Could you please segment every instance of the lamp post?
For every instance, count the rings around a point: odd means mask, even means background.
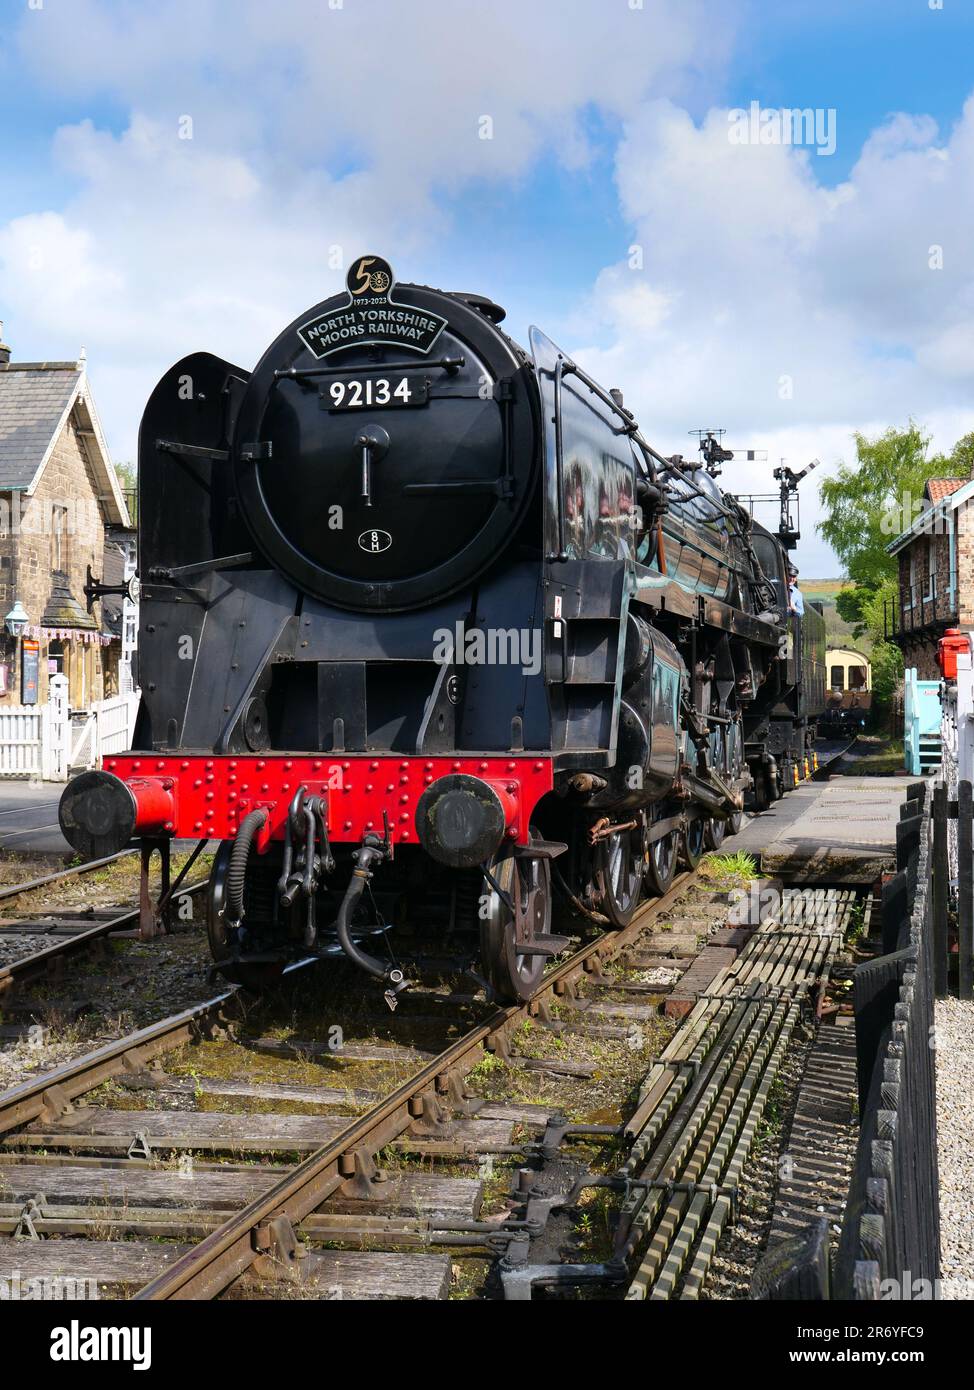
[[[28,625],[29,618],[20,601],[16,600],[12,609],[6,615],[4,620],[6,631],[15,639],[22,637]]]
[[[4,625],[5,633],[9,635],[12,640],[12,662],[8,663],[6,649],[4,653],[4,668],[2,680],[3,694],[9,693],[16,668],[18,642],[23,636],[29,623],[29,617],[18,599],[4,619]],[[3,647],[7,647],[5,638]]]

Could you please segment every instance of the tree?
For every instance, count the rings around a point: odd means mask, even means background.
[[[820,494],[828,513],[817,529],[834,550],[853,585],[871,592],[896,573],[896,560],[886,552],[887,544],[910,525],[921,509],[925,482],[933,476],[967,476],[970,465],[964,454],[974,455],[974,438],[968,436],[957,444],[951,456],[926,456],[930,439],[912,420],[904,431],[891,428],[873,440],[856,431],[857,464],[841,463],[835,476],[822,480]],[[848,595],[840,611],[847,621],[860,621],[862,596]]]
[[[130,462],[122,463],[116,462],[114,466],[121,488],[126,491],[131,491],[137,488],[138,479],[136,466]]]
[[[115,471],[121,488],[125,496],[131,522],[135,525],[137,518],[138,473],[136,465],[129,463],[114,463]]]
[[[855,590],[860,596],[860,620],[856,635],[867,632],[872,640],[871,654],[873,702],[878,711],[887,708],[903,675],[902,654],[897,646],[885,640],[885,614],[887,607],[897,603],[899,596],[898,576],[884,580],[873,592],[862,589]]]
[[[836,607],[841,617],[853,624],[857,638],[868,632],[874,643],[872,652],[874,707],[880,709],[889,702],[903,671],[900,649],[884,640],[884,607],[898,601],[898,563],[885,549],[891,540],[908,528],[922,509],[925,482],[932,477],[971,477],[974,460],[974,433],[961,438],[948,456],[927,454],[930,438],[911,420],[905,430],[890,428],[874,439],[855,433],[857,465],[841,463],[835,476],[822,480],[820,494],[828,513],[817,528],[838,556],[851,586],[838,592]]]

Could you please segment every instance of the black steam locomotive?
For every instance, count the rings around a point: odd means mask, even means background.
[[[629,921],[644,891],[665,892],[681,858],[691,866],[739,826],[746,799],[760,808],[810,772],[815,716],[824,702],[824,622],[816,611],[789,617],[785,544],[715,483],[721,450],[709,436],[700,461],[661,457],[644,439],[617,391],[606,391],[536,329],[527,352],[500,330],[505,311],[484,297],[396,283],[386,260],[366,256],[354,262],[344,294],[322,302],[283,331],[251,373],[203,352],[184,358],[159,381],[142,418],[139,468],[141,709],[132,751],[68,785],[59,813],[66,838],[89,857],[140,838],[145,853],[178,837],[220,842],[209,891],[209,936],[214,957],[229,977],[249,981],[289,960],[340,948],[384,985],[390,1004],[407,981],[370,943],[400,913],[478,929],[484,980],[500,1000],[526,999],[568,939],[552,931],[553,894],[617,927]]]

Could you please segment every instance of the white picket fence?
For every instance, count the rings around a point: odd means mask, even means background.
[[[0,707],[0,777],[64,782],[73,770],[100,767],[104,757],[130,749],[139,700],[139,692],[132,692],[97,702],[84,711],[70,711],[67,695],[67,679],[62,676],[52,676],[50,683],[50,697],[45,705]]]
[[[43,749],[46,742],[46,731],[49,724],[49,706],[16,706],[5,708],[0,715],[0,777],[41,778],[43,769]]]

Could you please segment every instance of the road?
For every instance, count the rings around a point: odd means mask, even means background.
[[[0,782],[0,850],[12,853],[74,854],[60,831],[57,812],[61,789],[60,784],[35,784],[19,781]]]

